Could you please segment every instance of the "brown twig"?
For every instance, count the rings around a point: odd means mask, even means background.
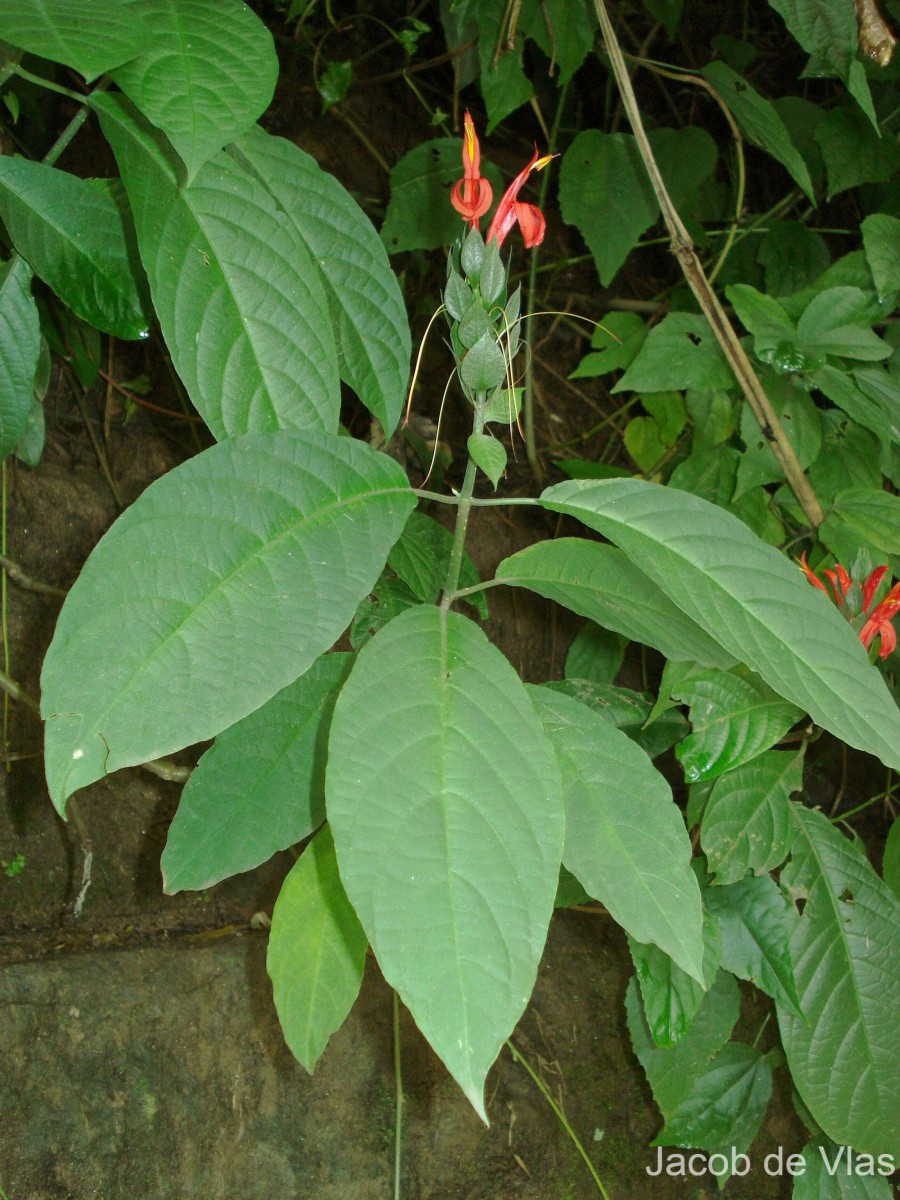
[[[824,514],[777,416],[719,300],[712,288],[694,249],[693,242],[670,198],[649,144],[621,50],[603,0],[593,0],[611,64],[638,147],[660,207],[669,234],[671,249],[736,378],[765,438],[785,474],[786,479],[812,527],[817,529],[824,519]]]
[[[31,577],[14,561],[0,554],[0,566],[7,574],[11,582],[26,590],[63,598],[68,594],[66,590],[42,582]]]

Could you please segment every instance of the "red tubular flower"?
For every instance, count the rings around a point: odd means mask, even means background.
[[[486,213],[491,204],[493,195],[490,183],[480,175],[480,146],[470,113],[466,111],[464,119],[464,133],[462,157],[465,176],[455,184],[451,192],[451,203],[464,219],[468,221],[471,228],[477,228],[480,217]]]
[[[887,658],[897,646],[897,635],[892,623],[900,607],[900,584],[895,584],[871,615],[860,631],[859,637],[867,650],[875,637],[880,637],[879,656],[883,659]],[[883,574],[885,569],[879,568]]]
[[[518,193],[533,170],[540,170],[550,162],[554,155],[539,157],[536,146],[534,153],[528,164],[515,178],[509,186],[500,201],[487,233],[486,242],[496,239],[499,248],[508,233],[518,221],[526,248],[530,248],[541,243],[545,234],[546,224],[544,216],[536,205],[518,201]]]

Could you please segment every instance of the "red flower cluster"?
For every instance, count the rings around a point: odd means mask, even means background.
[[[888,566],[879,566],[872,571],[861,585],[862,597],[862,612],[867,618],[858,635],[867,650],[877,635],[880,639],[879,655],[883,659],[887,658],[897,646],[897,634],[892,623],[900,608],[900,583],[895,584],[870,614],[870,609],[877,591],[888,571]],[[836,604],[842,607],[853,582],[847,572],[839,563],[834,570],[825,569],[824,573],[830,583]],[[804,553],[800,561],[800,565],[809,582],[827,594],[828,590],[809,567]]]
[[[517,199],[518,193],[533,170],[541,170],[555,156],[549,155],[540,158],[536,147],[531,160],[509,185],[499,203],[488,230],[486,242],[496,240],[499,247],[514,225],[519,224],[526,249],[543,242],[546,226],[545,218],[537,206]],[[471,116],[467,110],[464,118],[463,161],[464,177],[455,184],[451,193],[451,203],[472,228],[477,228],[481,217],[487,212],[493,199],[491,183],[480,175],[480,147]]]

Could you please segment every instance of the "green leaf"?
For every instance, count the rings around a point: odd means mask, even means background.
[[[726,506],[734,494],[738,468],[741,456],[735,448],[727,446],[718,446],[695,452],[677,466],[668,480],[672,487],[697,495],[714,504]]]
[[[763,487],[757,487],[730,502],[726,507],[737,516],[759,537],[774,546],[781,546],[785,539],[785,530],[778,515],[780,511],[774,503],[772,496]]]
[[[621,635],[611,632],[592,622],[588,622],[581,629],[569,647],[565,662],[564,674],[567,679],[584,679],[604,684],[612,684],[621,667],[627,642]]]
[[[148,338],[149,323],[136,280],[144,274],[129,243],[134,237],[124,224],[128,219],[107,189],[51,167],[21,158],[0,158],[0,213],[17,250],[27,259],[35,271],[79,317],[101,330],[123,339]]]
[[[703,817],[701,843],[717,885],[733,884],[743,880],[748,871],[760,876],[781,865],[789,853],[792,837],[789,796],[802,788],[803,753],[768,751],[752,761],[739,766],[716,780],[709,797]]]
[[[403,581],[390,575],[389,570],[378,580],[371,592],[359,605],[351,623],[348,635],[352,649],[357,650],[387,624],[402,612],[419,605],[419,599]]]
[[[334,105],[341,102],[349,92],[353,77],[352,60],[331,60],[317,80],[317,89],[322,99],[322,113],[326,112]]]
[[[251,714],[222,732],[202,758],[187,782],[169,831],[161,862],[165,893],[207,888],[232,875],[255,868],[276,853],[303,840],[324,821],[324,779],[328,730],[336,696],[351,667],[354,656],[345,653],[322,655],[307,672]]]
[[[718,158],[718,151],[715,141],[704,128],[688,125],[677,129],[660,127],[650,130],[648,136],[653,154],[674,205],[683,218],[694,214],[699,206],[703,187],[714,173]]]
[[[642,319],[635,313],[613,311],[604,315],[592,336],[591,345],[594,352],[587,354],[570,375],[570,379],[597,377],[629,366],[645,341],[648,331]]]
[[[827,199],[831,200],[836,194],[861,184],[888,181],[900,165],[900,149],[891,137],[880,137],[856,103],[827,110],[816,127],[815,137],[821,149],[827,171]]]
[[[367,946],[367,939],[341,884],[330,830],[326,825],[313,839],[286,878],[274,908],[267,952],[267,969],[273,985],[275,1004],[286,1042],[298,1060],[311,1074],[331,1035],[340,1027],[358,995],[363,977]]]
[[[831,410],[822,413],[825,434],[819,456],[809,469],[808,476],[812,487],[822,504],[829,506],[839,492],[860,488],[878,490],[882,485],[882,455],[879,440],[870,432],[846,418],[843,413]],[[785,503],[779,492],[779,502]]]
[[[655,945],[639,943],[629,935],[628,942],[640,986],[645,1016],[654,1043],[661,1047],[669,1047],[680,1041],[689,1031],[705,995],[715,982],[721,955],[721,942],[717,923],[704,913],[702,974],[705,982],[700,982],[683,970],[665,953]]]
[[[456,332],[460,342],[465,349],[471,349],[492,327],[492,322],[488,319],[488,314],[480,299],[475,298],[461,317]]]
[[[424,143],[405,154],[390,172],[390,200],[381,233],[382,240],[390,255],[403,251],[435,249],[452,244],[465,231],[460,216],[452,207],[449,200],[449,187],[462,177],[461,140],[456,138],[439,138]],[[492,185],[496,197],[502,190],[500,173],[495,166],[482,160],[481,173]]]
[[[487,132],[489,133],[509,115],[532,98],[534,90],[522,66],[524,39],[519,32],[512,47],[506,47],[505,12],[492,0],[479,0],[475,7],[480,75],[480,87],[489,118]],[[496,54],[502,37],[504,42],[501,54]]]
[[[797,328],[797,338],[801,349],[813,354],[830,354],[869,361],[875,361],[891,357],[891,347],[874,333],[865,320],[867,298],[861,289],[853,287],[835,287],[818,294],[811,302],[800,317]]]
[[[898,899],[900,901],[900,816],[893,821],[886,840],[884,851],[882,872],[884,881]]]
[[[422,606],[398,617],[363,648],[337,702],[331,730],[326,795],[342,879],[384,974],[481,1117],[485,1075],[525,1007],[533,987],[556,892],[564,833],[558,767],[525,688],[508,662],[472,622],[455,613]]]
[[[713,390],[734,388],[734,377],[706,319],[702,316],[686,313],[671,313],[650,331],[644,344],[625,374],[611,390],[614,394],[621,391],[652,392],[693,388]]]
[[[675,751],[689,783],[718,776],[752,760],[775,744],[802,715],[802,710],[784,700],[757,676],[746,673],[712,671],[693,675],[674,690],[673,697],[690,704],[692,733]]]
[[[758,94],[746,80],[721,61],[713,61],[702,68],[700,73],[716,90],[733,115],[745,136],[782,164],[814,205],[815,201],[812,183],[805,161],[793,142],[783,121],[771,103]]]
[[[559,195],[562,216],[566,223],[577,227],[593,255],[602,286],[608,285],[642,235],[658,219],[659,209],[634,137],[626,134],[606,134],[590,128],[577,134],[563,156],[560,172]]]
[[[892,426],[896,426],[900,432],[900,425],[888,406],[884,404],[881,394],[877,391],[868,394],[855,384],[853,376],[833,366],[826,364],[811,374],[810,379],[822,393],[851,417],[853,421],[874,433],[885,447],[889,445],[892,435]]]
[[[623,439],[626,448],[640,469],[645,473],[650,471],[676,442],[687,422],[687,416],[682,395],[678,392],[658,392],[641,395],[642,406],[652,415],[632,419],[626,428]]]
[[[690,866],[691,844],[681,815],[674,803],[669,786],[644,753],[629,738],[578,701],[545,688],[532,687],[528,690],[556,753],[561,770],[566,814],[566,834],[563,862],[593,897],[605,905],[614,920],[639,942],[656,944],[689,974],[702,981],[703,947],[702,918],[699,888]]]
[[[623,732],[651,758],[655,758],[683,738],[687,730],[687,723],[678,711],[668,711],[651,719],[652,703],[643,695],[630,689],[599,683],[583,678],[573,678],[545,683],[545,688],[563,693],[591,709],[607,722]]]
[[[737,1022],[740,1010],[740,990],[733,976],[721,971],[713,987],[704,995],[689,1031],[674,1045],[660,1048],[652,1040],[644,1015],[637,978],[633,975],[626,990],[625,1002],[628,1026],[634,1051],[645,1072],[657,1105],[665,1118],[674,1114],[707,1064],[727,1042]]]
[[[747,284],[733,284],[726,288],[726,295],[743,325],[753,337],[755,355],[761,362],[770,363],[794,348],[796,343],[796,327],[782,306],[771,296],[761,292]]]
[[[894,1164],[893,1158],[887,1162],[869,1161],[868,1156],[860,1155],[847,1146],[839,1146],[824,1136],[818,1136],[808,1143],[801,1152],[800,1169],[793,1185],[792,1200],[892,1200],[895,1193],[884,1173],[886,1168],[889,1172]]]
[[[733,399],[726,390],[713,391],[692,389],[685,395],[685,404],[693,424],[693,437],[692,446],[694,454],[706,448],[719,447],[729,442],[737,427],[737,410]]]
[[[880,299],[896,290],[900,281],[900,219],[883,213],[876,213],[865,218],[862,222],[861,227],[865,252]]]
[[[166,134],[187,167],[188,181],[219,150],[249,128],[271,103],[279,69],[272,35],[257,15],[239,0],[152,0],[143,6],[143,17],[152,31],[152,38],[142,53],[113,72],[114,80],[149,121]]]
[[[673,1145],[699,1148],[720,1153],[724,1150],[744,1153],[759,1131],[771,1095],[772,1079],[770,1064],[760,1051],[748,1045],[733,1042],[725,1045],[694,1082],[690,1091],[653,1141],[652,1145]]]
[[[781,872],[781,886],[803,907],[792,919],[791,954],[803,1018],[777,1003],[780,1031],[793,1082],[816,1121],[829,1137],[865,1153],[900,1155],[897,1064],[900,1059],[900,902],[876,875],[862,853],[821,814],[796,805],[791,809],[795,830],[791,859]]]
[[[791,34],[808,54],[816,56],[834,68],[836,74],[843,75],[856,51],[857,45],[856,19],[852,3],[835,3],[831,0],[769,0],[770,5],[782,16]]]
[[[449,563],[453,542],[453,534],[431,517],[415,511],[405,525],[402,533],[388,555],[388,565],[424,604],[438,603]],[[462,588],[474,586],[482,581],[470,556],[464,551],[458,584]],[[466,598],[485,620],[488,615],[487,600],[482,592]]]
[[[80,0],[76,6],[69,0],[3,0],[3,39],[29,52],[72,67],[89,82],[136,56],[153,43],[154,32],[151,23],[145,19],[146,3],[142,0],[118,0],[113,7],[105,0]]]
[[[295,234],[301,239],[318,267],[330,311],[338,351],[340,375],[383,425],[386,439],[394,432],[405,402],[408,381],[411,343],[405,304],[382,243],[371,222],[343,185],[292,142],[272,136],[257,127],[249,131],[228,153],[261,181]]]
[[[535,41],[549,60],[556,64],[557,87],[562,88],[569,82],[592,48],[595,36],[596,20],[591,3],[585,0],[546,0],[539,6],[532,6],[532,20],[525,25],[528,36]]]
[[[42,671],[42,710],[46,718],[47,779],[55,805],[62,811],[69,795],[108,772],[155,758],[217,734],[250,713],[299,676],[333,644],[376,579],[416,500],[399,465],[362,443],[335,435],[278,431],[273,434],[254,434],[210,448],[151,485],[97,545],[65,603]]]
[[[486,392],[499,386],[506,377],[507,369],[506,360],[493,331],[489,329],[464,356],[459,369],[459,377],[464,386],[474,393]]]
[[[31,291],[32,270],[22,257],[15,255],[10,261],[0,266],[0,458],[4,458],[16,448],[25,433],[31,408],[33,384],[40,354],[41,337],[38,313]]]
[[[793,294],[812,283],[829,265],[831,260],[829,250],[823,238],[799,221],[778,221],[761,238],[757,258],[765,270],[765,291],[774,296],[785,296]]]
[[[101,94],[91,100],[116,155],[135,218],[138,242],[160,324],[174,363],[193,402],[218,439],[283,427],[337,429],[340,402],[337,358],[326,296],[317,268],[304,243],[264,187],[223,152],[201,168],[190,187],[179,184],[180,167],[164,140],[121,95]]]
[[[477,466],[487,475],[493,485],[495,491],[507,465],[507,452],[502,443],[490,435],[472,433],[467,440],[468,453]]]
[[[814,720],[853,746],[879,756],[886,765],[900,766],[900,715],[877,669],[873,669],[853,630],[824,595],[809,587],[799,571],[782,554],[758,540],[738,518],[694,496],[639,480],[573,481],[550,487],[540,498],[544,507],[571,515],[617,543],[637,567],[652,579],[689,618],[706,629],[726,651],[743,661],[784,697],[810,713]]]
[[[823,425],[820,412],[802,385],[791,378],[776,379],[771,378],[766,381],[766,391],[787,438],[793,448],[802,470],[808,468],[819,456],[823,442]],[[737,469],[737,479],[733,497],[737,499],[758,486],[783,479],[784,472],[749,405],[745,404],[741,410],[740,435],[746,446]]]
[[[715,666],[729,667],[733,660],[719,648],[697,623],[686,619],[683,614],[648,577],[615,548],[582,539],[563,538],[537,543],[503,560],[497,568],[496,579],[511,586],[526,587],[629,639],[651,645],[670,659],[695,661]]]
[[[704,890],[704,904],[719,923],[722,942],[722,967],[742,979],[750,981],[802,1017],[795,985],[789,945],[788,916],[789,906],[783,894],[769,875],[759,875],[740,880],[727,886],[713,886]]]
[[[521,408],[523,389],[519,387],[509,388],[501,387],[490,396],[483,412],[483,417],[485,424],[491,422],[510,426],[517,421]]]
[[[900,497],[880,489],[852,489],[837,493],[819,532],[821,538],[838,559],[850,562],[860,547],[868,547],[883,560],[888,556],[900,555]]]

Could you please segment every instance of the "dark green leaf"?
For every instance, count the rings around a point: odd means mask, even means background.
[[[655,945],[640,944],[629,935],[628,942],[640,986],[645,1017],[654,1043],[662,1048],[672,1046],[684,1038],[689,1031],[705,995],[715,982],[721,956],[721,942],[717,923],[704,913],[703,930],[704,947],[703,960],[703,984],[683,971],[671,958]]]
[[[341,102],[346,96],[351,86],[353,74],[352,64],[351,60],[331,60],[317,81],[317,88],[322,100],[322,109],[323,113],[336,104]]]
[[[765,269],[765,290],[773,296],[783,296],[793,294],[813,282],[830,264],[830,254],[824,239],[801,222],[793,221],[779,221],[771,227],[761,240],[757,258]]]
[[[856,103],[832,109],[825,114],[816,127],[815,136],[820,146],[827,170],[829,200],[839,193],[863,183],[882,182],[890,179],[900,164],[900,149],[891,137],[880,137]]]
[[[507,367],[506,360],[493,331],[488,329],[465,355],[459,369],[459,376],[463,384],[474,393],[485,392],[499,386],[506,377]]]
[[[771,1095],[772,1083],[771,1069],[765,1057],[752,1046],[732,1042],[724,1046],[695,1081],[690,1091],[651,1144],[697,1147],[713,1152],[732,1151],[742,1153],[747,1150],[760,1128]]]
[[[894,819],[887,837],[884,850],[882,874],[885,882],[897,898],[900,900],[900,817]]]
[[[612,684],[622,664],[627,641],[620,635],[591,622],[584,625],[571,644],[566,656],[564,672],[567,679],[585,679],[604,684]]]
[[[586,355],[570,375],[571,379],[596,377],[629,366],[645,341],[647,334],[647,329],[643,321],[637,314],[613,311],[604,316],[599,326],[593,333],[591,344],[593,352]]]
[[[699,496],[717,505],[724,506],[729,503],[734,493],[740,454],[735,448],[727,446],[718,446],[693,453],[675,468],[669,480],[671,486]]]
[[[407,585],[423,603],[434,604],[438,602],[449,562],[453,541],[453,534],[428,515],[416,512],[410,516],[399,538],[388,555],[388,565]],[[468,553],[464,553],[460,570],[459,587],[471,587],[482,581]],[[487,601],[483,592],[468,598],[485,620],[488,615]]]
[[[24,436],[32,404],[33,384],[40,354],[41,335],[37,308],[31,293],[32,271],[23,258],[17,255],[0,267],[0,458],[4,458],[14,450]]]
[[[861,226],[866,256],[880,297],[884,297],[893,292],[900,286],[900,219],[880,212],[864,218]]]
[[[490,435],[472,433],[467,440],[468,453],[477,466],[485,473],[492,483],[495,490],[506,468],[507,460],[507,452],[502,443]]]
[[[734,387],[734,377],[706,319],[702,316],[686,313],[674,313],[667,316],[650,331],[644,344],[625,374],[611,390],[615,393],[620,391],[653,392],[694,388],[714,390],[721,388],[727,390]]]

